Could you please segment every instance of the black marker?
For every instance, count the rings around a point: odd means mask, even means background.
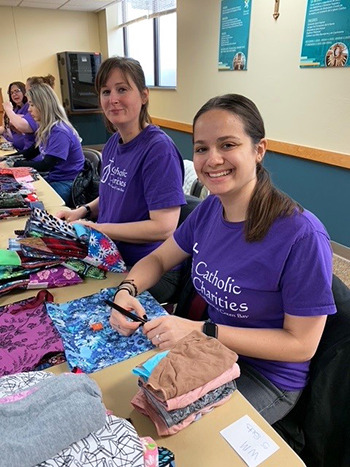
[[[136,322],[140,322],[143,324],[144,324],[149,320],[142,318],[141,318],[133,313],[129,312],[131,311],[126,310],[115,303],[107,299],[105,300],[104,300],[106,304],[118,311],[125,316]]]

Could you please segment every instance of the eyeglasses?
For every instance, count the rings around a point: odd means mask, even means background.
[[[15,89],[15,90],[10,91],[10,95],[17,94],[23,92],[19,89]]]

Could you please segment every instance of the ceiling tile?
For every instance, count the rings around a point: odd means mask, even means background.
[[[0,6],[21,7],[32,8],[55,9],[65,10],[86,11],[97,11],[101,10],[114,3],[117,3],[118,0],[0,0]]]
[[[41,1],[32,1],[28,0],[30,1],[23,1],[20,6],[22,7],[31,8],[51,9],[55,9],[59,8],[62,4],[62,1],[58,0],[54,0],[56,1],[53,3],[45,2],[45,4],[40,2]]]

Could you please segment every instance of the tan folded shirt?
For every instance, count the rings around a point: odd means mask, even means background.
[[[230,368],[238,360],[238,356],[235,352],[230,350],[216,339],[208,336],[198,331],[194,331],[179,341],[159,363],[152,372],[150,377],[146,385],[160,399],[164,401],[174,397],[180,396],[207,383],[217,377]]]

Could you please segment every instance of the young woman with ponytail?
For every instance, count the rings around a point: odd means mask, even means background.
[[[336,312],[331,289],[332,271],[332,254],[329,237],[324,227],[317,218],[272,185],[268,172],[262,164],[267,144],[263,121],[255,104],[245,97],[233,93],[211,99],[198,111],[193,121],[194,165],[199,179],[212,194],[203,201],[165,243],[133,267],[127,277],[140,292],[150,287],[168,269],[192,255],[192,281],[197,292],[208,304],[209,322],[192,321],[175,316],[157,318],[144,324],[143,331],[152,342],[163,350],[171,348],[176,342],[194,330],[198,330],[216,338],[239,355],[241,375],[237,380],[237,387],[266,420],[272,424],[283,417],[293,407],[307,383],[310,361],[315,353],[323,331],[327,316]],[[145,312],[129,290],[121,290],[115,297],[115,303],[142,316]],[[130,335],[138,325],[127,320],[119,313],[113,310],[110,323],[121,334]]]

